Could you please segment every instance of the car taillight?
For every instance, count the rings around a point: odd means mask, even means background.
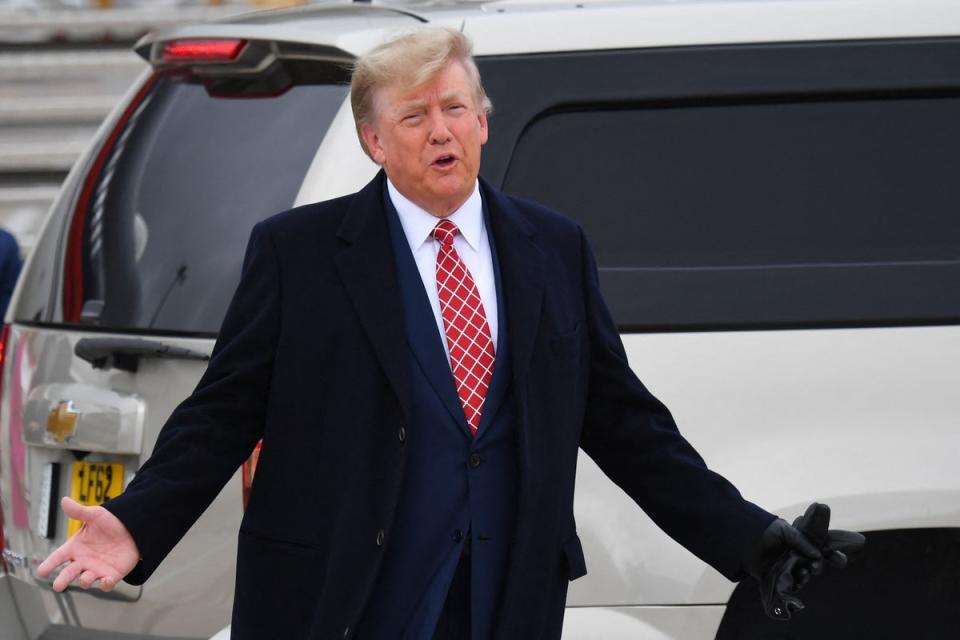
[[[224,39],[193,39],[191,40],[179,40],[166,43],[163,48],[162,57],[163,62],[228,62],[236,60],[246,43],[246,40]]]
[[[242,499],[244,511],[247,507],[250,493],[262,445],[262,439],[256,445],[250,457],[242,464]]]
[[[3,392],[3,379],[2,375],[3,369],[5,363],[6,349],[9,337],[9,325],[5,324],[0,332],[0,402],[2,402]],[[0,569],[6,572],[6,561],[2,551],[6,548],[4,533],[4,521],[2,505],[0,503]]]

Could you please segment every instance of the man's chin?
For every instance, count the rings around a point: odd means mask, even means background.
[[[447,185],[438,185],[426,194],[425,200],[429,207],[425,207],[427,211],[435,215],[440,215],[444,217],[456,211],[469,198],[473,191],[473,181],[466,185],[461,183],[455,187],[441,188]]]

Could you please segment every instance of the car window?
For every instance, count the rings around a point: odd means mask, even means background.
[[[252,226],[259,220],[290,207],[327,128],[349,91],[343,84],[296,84],[279,95],[213,97],[202,85],[171,75],[160,77],[119,136],[94,187],[89,211],[76,213],[83,216],[82,297],[86,313],[102,305],[98,325],[110,329],[215,334],[238,281],[244,249]],[[67,324],[81,320],[67,312]]]
[[[960,196],[956,150],[960,144],[960,99],[917,99],[698,106],[675,108],[600,108],[550,114],[535,121],[518,141],[504,188],[565,211],[581,221],[596,245],[598,261],[602,268],[719,268],[924,262],[960,259],[960,224],[955,213]]]
[[[954,285],[960,275],[960,218],[954,214],[959,200],[960,84],[949,70],[960,41],[892,41],[691,48],[495,57],[480,60],[487,88],[496,106],[484,158],[483,174],[505,191],[546,204],[582,223],[597,255],[603,292],[621,331],[714,330],[933,324],[960,322],[960,293]]]

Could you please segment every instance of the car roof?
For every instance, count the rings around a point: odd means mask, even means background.
[[[462,29],[472,37],[477,56],[548,52],[676,46],[952,36],[960,35],[960,4],[954,0],[727,0],[587,0],[397,1],[351,3],[345,0],[331,0],[323,4],[245,14],[216,22],[178,27],[145,36],[135,48],[144,55],[147,44],[181,38],[228,37],[282,41],[321,45],[339,50],[349,57],[358,56],[397,32],[427,22]]]

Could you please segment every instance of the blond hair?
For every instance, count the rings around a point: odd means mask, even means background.
[[[472,55],[472,44],[468,37],[455,29],[444,27],[423,27],[396,37],[380,45],[355,61],[351,82],[351,104],[358,136],[365,152],[370,155],[361,133],[363,125],[370,124],[376,116],[378,91],[386,87],[396,87],[402,90],[413,89],[430,80],[453,62],[461,62],[473,87],[474,101],[477,109],[487,113],[492,112],[492,104],[483,88],[478,69]]]

